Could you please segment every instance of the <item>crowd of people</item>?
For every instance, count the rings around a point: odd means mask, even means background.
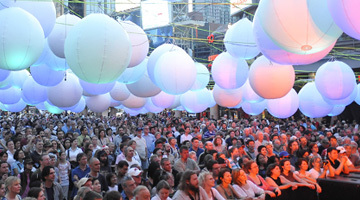
[[[181,118],[177,118],[170,112],[132,117],[128,115],[101,117],[69,113],[57,115],[46,113],[1,113],[0,168],[0,199],[7,200],[33,199],[42,200],[93,200],[97,199],[116,200],[148,199],[155,200],[211,200],[236,199],[318,199],[318,194],[323,190],[317,182],[318,178],[332,177],[351,172],[360,172],[359,143],[359,125],[355,122],[336,121],[332,124],[304,119],[271,120],[254,118],[244,119],[234,119],[225,115],[220,120],[188,117],[184,114]]]

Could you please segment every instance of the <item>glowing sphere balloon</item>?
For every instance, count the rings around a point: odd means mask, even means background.
[[[22,90],[22,93],[23,95],[26,99],[26,103],[31,104],[37,104],[43,102],[47,100],[47,87],[41,85],[36,82],[35,81],[32,77],[28,77],[24,83]]]
[[[96,95],[98,96],[87,97],[85,98],[87,107],[94,112],[102,112],[106,110],[110,107],[111,102],[111,98],[109,94],[107,93],[108,94]]]
[[[120,21],[120,23],[126,31],[128,33],[129,37],[132,47],[132,53],[130,62],[128,66],[128,67],[132,67],[136,66],[142,62],[144,60],[148,53],[149,49],[149,41],[146,33],[139,26],[134,23],[130,21]]]
[[[247,19],[248,18],[243,18],[234,24],[226,31],[224,39],[224,44],[227,51],[230,55],[236,58],[249,59],[251,59],[258,55],[260,52],[255,41],[254,34],[253,36],[252,22]]]
[[[67,75],[66,79],[62,80],[58,85],[48,88],[48,98],[49,102],[58,107],[69,107],[73,106],[78,103],[82,95],[83,90],[80,84],[78,79],[75,75],[71,73],[67,73]]]
[[[117,80],[118,82],[127,84],[131,84],[136,82],[141,79],[144,74],[147,70],[147,66],[148,60],[146,57],[143,61],[143,62],[136,66],[135,67],[127,68],[125,70],[120,76]]]
[[[84,81],[80,79],[79,80],[81,87],[82,85],[83,90],[92,95],[98,95],[107,93],[111,91],[115,85],[116,83],[116,81],[110,83],[98,84],[91,83]]]
[[[145,109],[149,112],[154,113],[158,113],[164,110],[163,108],[158,107],[153,104],[150,98],[149,99],[148,97],[147,102],[144,106]]]
[[[14,104],[18,102],[21,98],[21,89],[13,87],[11,87],[7,89],[0,90],[0,102],[4,104]]]
[[[309,54],[316,53],[325,49],[335,42],[342,32],[333,21],[327,9],[326,2],[325,0],[313,1],[299,0],[289,0],[285,1],[279,0],[267,0],[263,1],[260,1],[256,14],[264,30],[273,41],[280,47],[289,52],[300,54]]]
[[[233,107],[239,104],[242,100],[242,89],[241,87],[236,89],[223,89],[215,84],[213,91],[213,97],[217,104],[224,107]]]
[[[169,109],[174,109],[180,106],[181,105],[180,100],[180,95],[175,95],[175,97],[174,101],[171,106],[167,107]]]
[[[204,88],[208,85],[210,79],[210,75],[209,71],[206,66],[200,63],[195,62],[196,72],[197,70],[196,80],[194,84],[191,89],[193,91],[200,90]]]
[[[286,64],[297,65],[304,65],[316,62],[320,60],[326,56],[332,49],[336,43],[336,42],[329,46],[325,49],[319,52],[311,54],[297,54],[286,51],[276,45],[262,28],[260,23],[256,18],[256,14],[253,24],[253,28],[256,41],[258,47],[263,55],[268,59],[279,64],[288,65]]]
[[[113,19],[104,14],[91,14],[84,18],[74,26],[68,34],[65,40],[65,48],[64,50],[67,63],[75,74],[82,80],[92,83],[107,83],[115,81],[128,66],[132,52],[131,45],[128,35],[122,26]]]
[[[299,99],[298,95],[294,89],[291,89],[290,92],[283,97],[276,99],[271,99],[267,100],[267,109],[272,116],[279,118],[287,118],[292,116],[296,112],[299,107]]]
[[[328,6],[328,8],[335,22],[344,32],[350,36],[359,40],[360,40],[360,13],[359,13],[357,8],[359,8],[360,4],[360,2],[356,0],[347,0],[337,1],[327,0]]]
[[[357,92],[357,97],[355,98],[355,102],[360,105],[360,93],[359,95],[360,91],[360,84],[358,84],[357,86],[358,94]]]
[[[30,73],[26,70],[22,70],[18,71],[13,71],[9,77],[10,77],[11,81],[11,85],[16,88],[22,88],[25,81],[30,75]]]
[[[41,64],[43,65],[33,66],[31,66],[30,69],[31,74],[34,80],[39,84],[43,86],[50,86],[48,87],[54,86],[60,83],[65,77],[65,71],[56,71],[52,69],[45,64]]]
[[[0,82],[1,82],[7,79],[9,76],[11,72],[12,71],[0,69]]]
[[[27,105],[21,98],[17,103],[13,104],[4,104],[4,106],[7,111],[14,112],[19,112],[23,110],[26,106]]]
[[[117,82],[116,82],[114,87],[113,88],[110,92],[111,97],[115,100],[120,101],[122,101],[126,99],[130,96],[130,93],[125,84]]]
[[[164,44],[158,47],[150,54],[149,59],[147,66],[147,68],[148,74],[151,80],[156,84],[154,76],[155,67],[158,60],[164,53],[171,51],[183,51],[183,53],[186,53],[179,47],[175,45],[171,44]]]
[[[209,91],[211,95],[210,94],[209,105],[210,108],[216,105],[217,104],[214,98],[213,94],[213,90]]]
[[[176,96],[174,95],[168,94],[162,91],[160,93],[150,98],[153,104],[156,106],[164,109],[169,107],[174,103],[175,99]]]
[[[243,102],[241,106],[244,112],[250,115],[258,115],[262,113],[265,109],[267,105],[267,100],[262,100],[264,101],[257,102],[257,103]]]
[[[216,84],[224,89],[235,89],[240,87],[245,83],[248,76],[249,67],[248,67],[247,63],[244,59],[240,59],[232,57],[229,53],[225,52],[217,56],[214,61],[212,67],[212,76]]]
[[[154,84],[150,79],[147,73],[148,72],[145,72],[142,77],[141,79],[134,83],[126,85],[126,86],[131,93],[136,96],[145,98],[154,96],[160,93],[161,91],[161,89]]]
[[[0,46],[0,68],[8,70],[20,70],[28,68],[31,65],[38,59],[42,52],[44,45],[44,34],[39,22],[36,18],[26,11],[20,8],[12,7],[13,8],[4,9],[0,11],[0,33],[1,37]]]
[[[38,110],[46,110],[45,103],[46,102],[42,102],[40,103],[35,106]]]
[[[47,110],[51,113],[55,114],[59,114],[61,113],[65,111],[60,108],[51,104],[48,102],[44,102],[44,105],[46,109]]]
[[[211,95],[207,89],[205,87],[204,89],[196,91],[189,91],[185,93],[180,96],[180,102],[183,107],[187,112],[192,113],[199,113],[204,111],[208,108],[209,104],[210,95]]]
[[[82,97],[78,103],[77,102],[76,106],[71,109],[72,112],[78,113],[82,112],[85,108],[86,106],[86,102],[84,97]]]
[[[281,65],[271,62],[263,56],[256,59],[252,64],[250,68],[249,75],[249,82],[252,88],[257,94],[263,98],[270,99],[280,98],[286,95],[290,91],[294,84],[295,78],[295,71],[291,65]]]
[[[130,94],[130,96],[126,99],[120,102],[124,105],[122,106],[124,106],[128,108],[139,108],[143,107],[146,103],[147,99],[145,98],[138,97],[132,94]]]
[[[324,64],[317,70],[315,78],[315,82],[317,89],[320,93],[320,94],[326,98],[335,100],[344,98],[350,95],[356,86],[356,82],[355,75],[351,67],[344,63],[339,61],[335,61],[333,62],[328,62]]]
[[[5,8],[9,8],[13,3],[14,5],[14,1],[12,0],[2,0],[0,4],[0,10],[4,9]]]
[[[321,95],[316,88],[316,86],[314,82],[310,82],[312,83],[308,83],[300,90],[298,95],[299,99],[299,108],[302,113],[306,116],[313,118],[323,117],[329,114],[333,108],[333,106],[324,101]]]
[[[251,86],[248,79],[247,79],[245,83],[242,87],[243,96],[243,100],[248,102],[253,103],[259,102],[265,100],[257,94],[255,92],[251,87]]]
[[[117,101],[111,98],[110,101],[110,107],[116,107],[121,105],[121,102],[119,101]]]
[[[357,97],[358,93],[358,89],[356,85],[357,84],[353,84],[355,85],[355,87],[353,91],[349,96],[342,99],[335,100],[331,99],[329,99],[323,96],[323,99],[328,103],[332,105],[339,105],[339,106],[341,105],[346,106],[352,103]]]
[[[69,33],[73,26],[81,20],[80,18],[74,15],[68,14],[60,16],[56,19],[56,23],[51,33],[48,37],[48,44],[51,50],[56,56],[61,58],[65,58],[64,51],[64,45],[67,34]]]
[[[195,64],[191,57],[187,54],[182,51],[172,51],[165,53],[160,57],[156,63],[154,74],[155,82],[158,87],[163,91],[167,93],[176,95],[178,94],[182,94],[191,89],[196,80],[196,76],[197,74]]]
[[[57,56],[51,51],[49,46],[47,45],[49,44],[45,44],[45,45],[44,49],[48,49],[47,52],[43,52],[45,57],[44,57],[42,62],[46,64],[52,69],[56,71],[63,71],[69,68],[69,67],[65,59]],[[41,64],[41,62],[40,62],[35,65],[37,65]]]
[[[339,115],[345,110],[345,106],[339,105],[335,105],[331,112],[327,115],[330,116],[335,116]]]

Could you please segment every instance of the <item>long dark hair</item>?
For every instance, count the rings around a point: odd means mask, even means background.
[[[196,174],[196,172],[191,170],[188,170],[183,173],[181,178],[180,181],[178,188],[180,190],[184,191],[188,191],[189,187],[189,185],[185,182],[189,181],[190,183],[191,176],[195,174]]]

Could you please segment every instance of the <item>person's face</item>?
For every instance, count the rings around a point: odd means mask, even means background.
[[[4,197],[5,195],[6,189],[5,188],[5,184],[2,184],[0,188],[0,197]]]
[[[271,145],[267,145],[266,148],[266,150],[268,154],[272,154],[273,152],[273,146]]]
[[[123,166],[121,169],[120,167],[118,171],[120,175],[125,175],[126,174],[128,170],[128,166],[124,165],[126,166]]]
[[[192,174],[194,175],[191,175],[189,183],[189,185],[193,187],[194,188],[199,188],[199,184],[197,175],[196,174]]]
[[[332,147],[336,147],[337,145],[337,140],[333,138],[330,139],[330,144]]]
[[[242,170],[240,170],[240,173],[238,179],[241,183],[245,183],[247,179],[247,177],[244,171]]]
[[[315,144],[312,149],[312,152],[317,153],[318,151],[318,146],[319,145]]]
[[[314,168],[320,168],[322,163],[321,164],[321,160],[319,159],[315,159],[315,161],[313,163]]]
[[[213,150],[214,147],[212,143],[207,143],[205,146],[205,147],[208,151]]]
[[[198,148],[199,146],[199,140],[194,140],[192,143],[192,145],[194,148]]]
[[[106,154],[102,154],[100,157],[101,162],[102,161],[106,161],[107,159],[107,155]]]
[[[171,162],[169,161],[165,161],[163,165],[162,166],[162,167],[165,171],[170,172],[172,167],[171,164]]]
[[[163,188],[159,190],[158,195],[159,196],[161,200],[166,200],[168,198],[170,193],[168,189]]]
[[[148,189],[144,190],[141,190],[137,196],[134,198],[137,200],[150,200],[151,196],[151,195]]]
[[[15,181],[10,187],[9,185],[9,189],[8,187],[9,191],[14,192],[12,193],[18,194],[20,193],[21,187],[20,180]]]
[[[292,152],[294,152],[298,150],[299,148],[298,143],[297,142],[293,142],[291,145],[290,150],[291,148]]]
[[[45,144],[41,141],[40,141],[36,143],[36,147],[38,150],[42,150],[43,148],[43,144]]]
[[[77,147],[78,145],[77,139],[75,139],[72,143],[72,145],[73,147]]]
[[[137,176],[132,176],[132,177],[134,180],[137,186],[141,184],[141,173]]]
[[[253,174],[258,174],[259,172],[259,168],[257,164],[257,162],[256,164],[255,162],[251,164],[249,172]]]
[[[181,153],[181,157],[185,160],[189,157],[189,151],[187,150],[183,150]]]
[[[301,169],[306,171],[307,169],[308,171],[308,166],[307,162],[303,161],[302,162],[300,166]]]
[[[13,150],[14,148],[14,142],[12,141],[10,142],[8,142],[8,148],[9,150]]]
[[[207,176],[206,174],[205,181],[204,185],[209,185],[207,186],[214,187],[215,185],[215,180],[213,176],[214,175],[209,174]]]
[[[255,143],[252,141],[250,141],[248,145],[248,148],[252,150],[255,148]]]
[[[286,171],[290,171],[291,169],[291,165],[290,161],[286,161],[284,164],[283,169]]]
[[[46,156],[43,156],[43,160],[41,161],[40,162],[41,165],[44,166],[49,166],[50,164],[50,158],[47,154]]]
[[[266,156],[267,152],[266,148],[261,148],[261,149],[260,153],[265,156]]]
[[[226,184],[231,184],[232,178],[230,172],[225,172],[223,176],[223,177],[220,178],[222,181],[223,182]]]
[[[100,161],[98,160],[97,160],[93,161],[93,163],[91,165],[91,170],[93,170],[95,172],[99,172],[100,170]]]
[[[38,195],[38,196],[37,200],[46,200],[46,198],[43,191],[40,191]]]
[[[197,161],[197,159],[196,154],[193,154],[189,156],[190,158],[191,159],[195,161],[196,163]]]
[[[350,156],[352,152],[351,146],[345,146],[345,148],[347,156]]]
[[[55,179],[55,172],[54,168],[51,168],[50,171],[49,175],[46,177],[45,178],[45,179],[51,181],[52,183]]]
[[[272,176],[279,177],[280,175],[280,169],[277,165],[275,168],[271,170],[272,174]]]
[[[83,166],[85,166],[87,163],[87,157],[85,156],[83,156],[80,160],[79,164]]]
[[[102,192],[101,191],[101,185],[99,180],[95,180],[92,186],[93,190],[98,193]]]
[[[338,151],[337,150],[333,150],[329,153],[328,151],[329,158],[333,160],[339,159],[338,158]]]
[[[264,137],[263,133],[259,132],[258,135],[258,140],[262,141],[264,138]]]

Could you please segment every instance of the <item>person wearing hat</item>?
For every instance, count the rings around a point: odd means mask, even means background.
[[[345,157],[346,159],[346,161],[344,165],[348,166],[349,172],[360,172],[360,169],[355,168],[354,164],[352,163],[347,154],[347,150],[344,148],[347,146],[351,146],[349,145],[345,145],[345,147],[341,146],[339,146],[336,148],[339,152],[339,158],[341,161],[342,157]]]
[[[21,192],[20,194],[22,198],[25,198],[27,195],[30,189],[30,179],[32,175],[33,162],[31,158],[26,158],[24,161],[24,170],[20,175],[19,177],[21,181]]]
[[[345,164],[347,160],[346,157],[342,157],[340,161],[338,160],[339,152],[335,147],[329,147],[327,150],[327,157],[331,165],[335,170],[335,175],[340,175],[340,173],[348,174],[349,172],[348,166]]]
[[[141,174],[144,172],[136,167],[132,167],[134,168],[129,169],[127,175],[132,177],[135,182],[136,186],[141,185],[142,180],[141,178]]]
[[[88,177],[84,177],[82,178],[77,182],[77,186],[78,188],[85,187],[90,187],[88,188],[92,189],[92,178],[90,177],[86,178]]]

